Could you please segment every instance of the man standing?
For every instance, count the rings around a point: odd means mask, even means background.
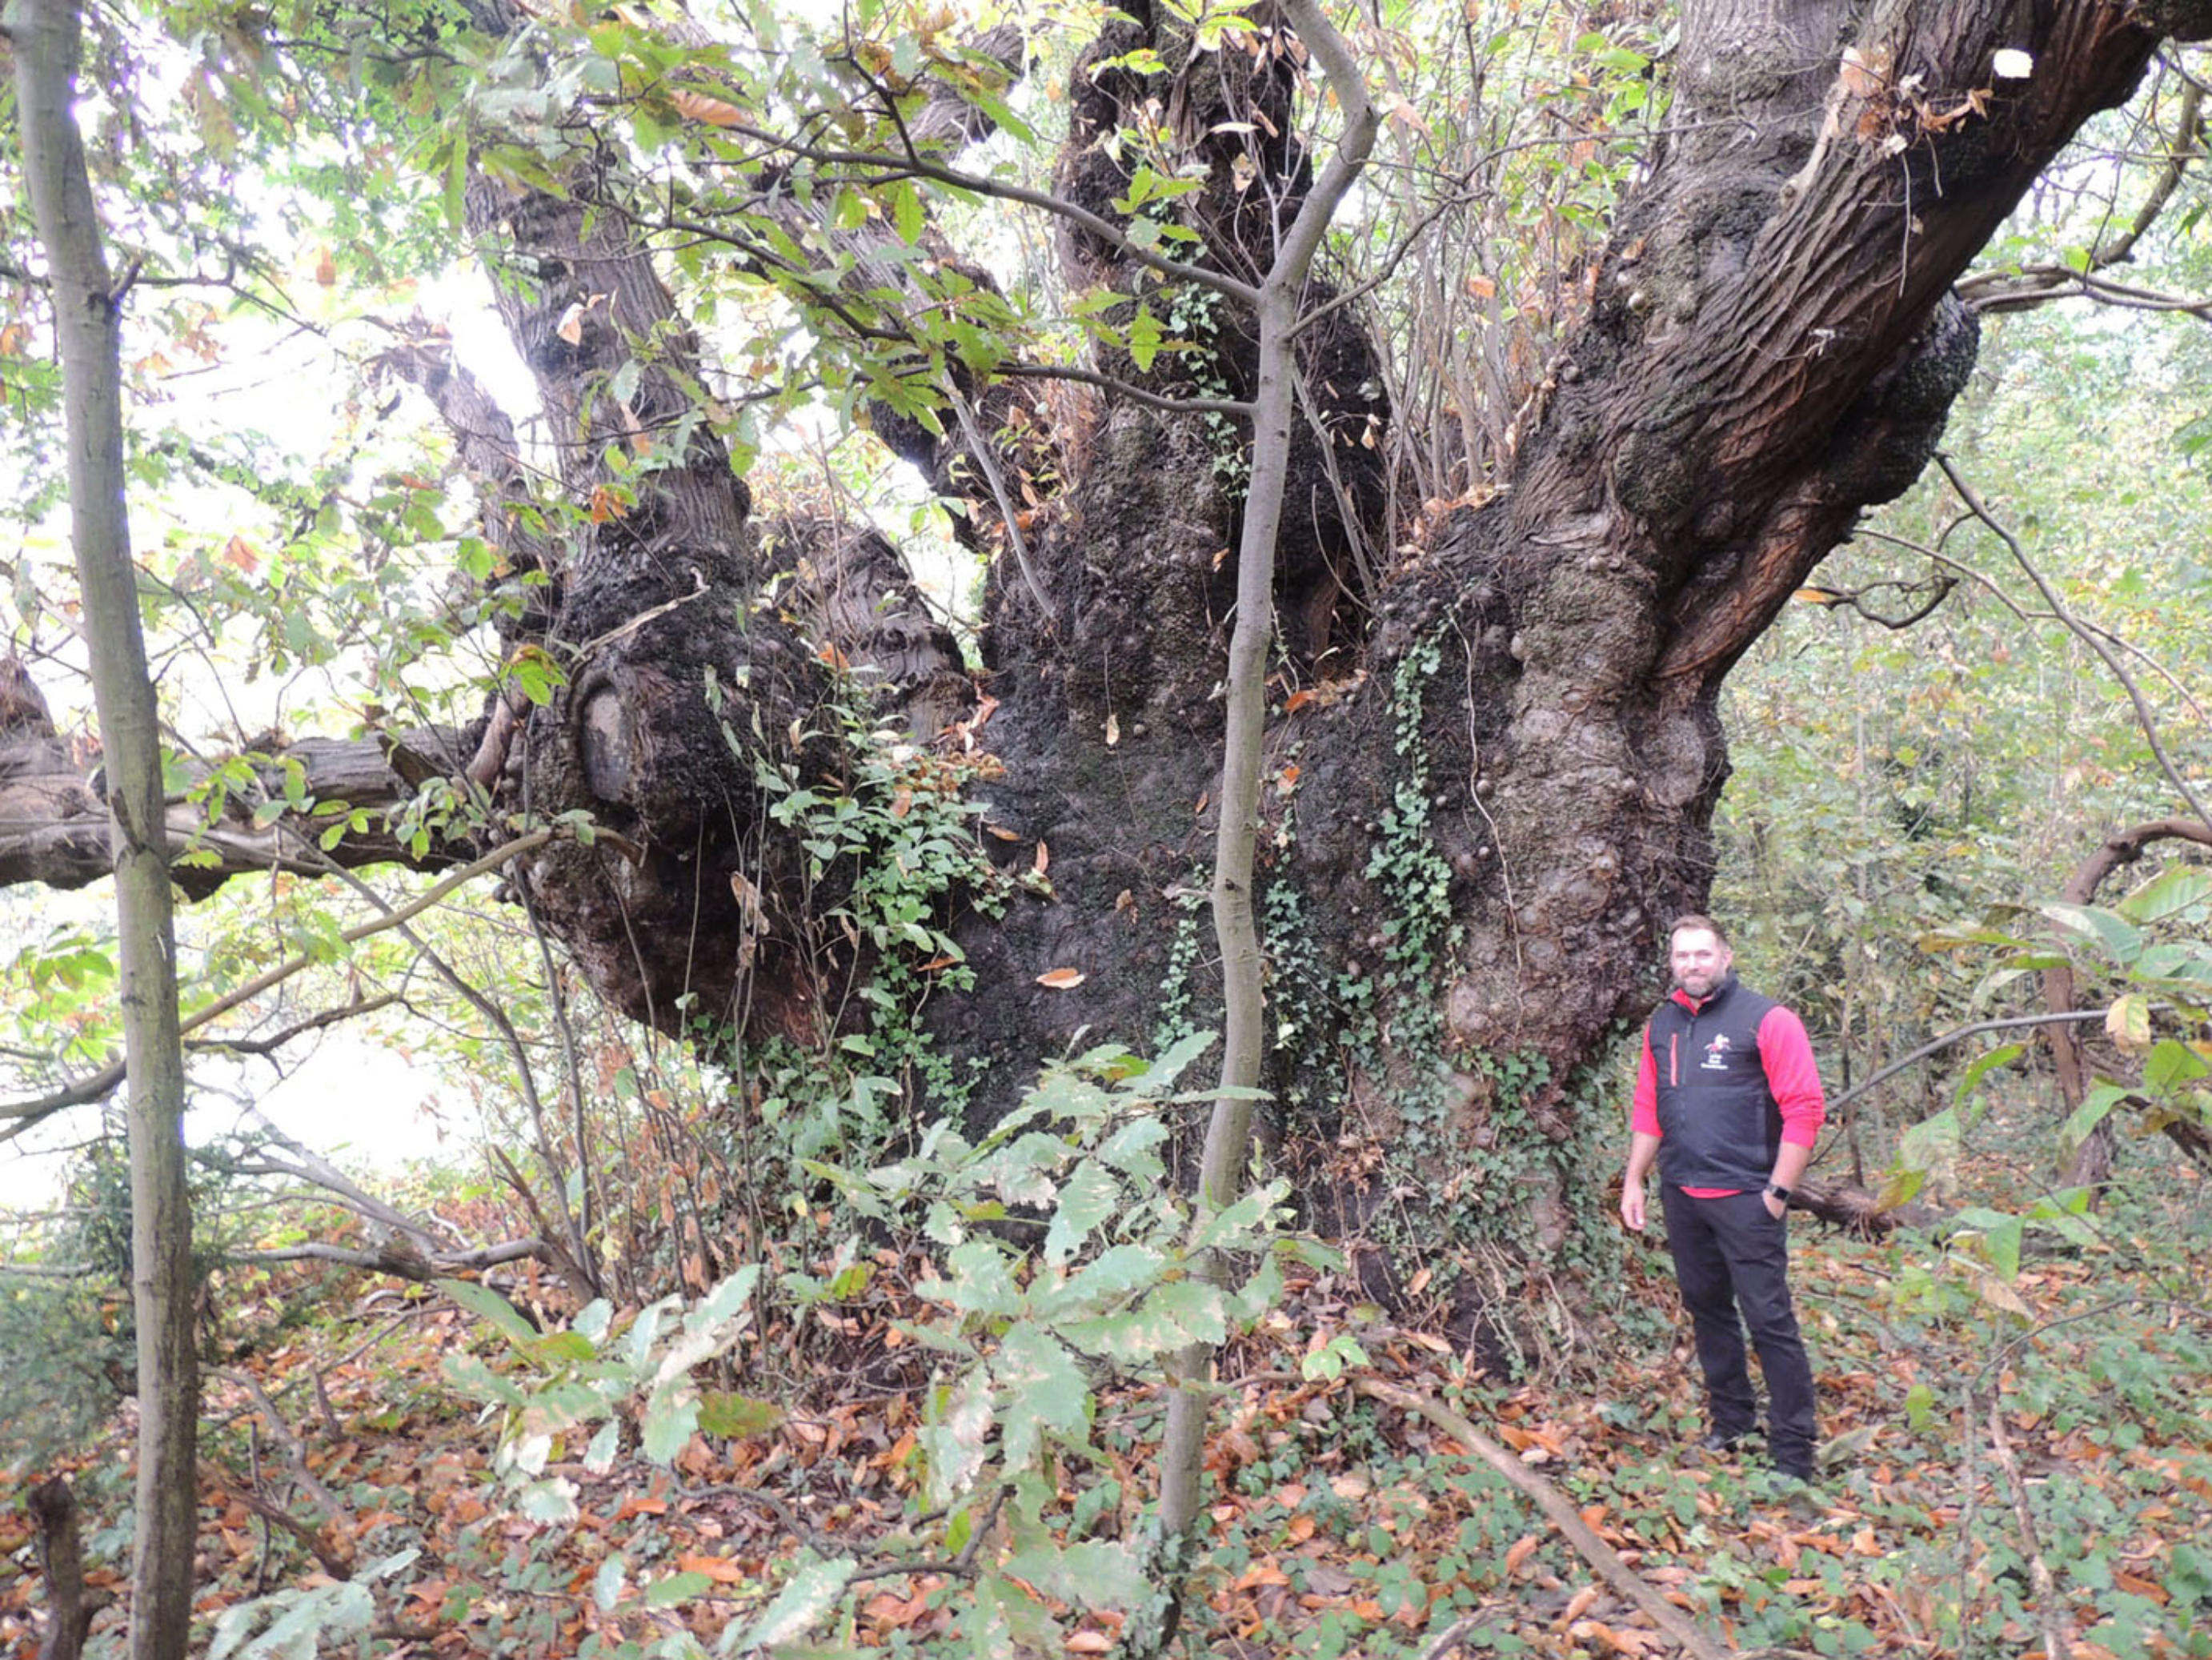
[[[1620,1208],[1626,1225],[1640,1233],[1646,1225],[1645,1178],[1656,1158],[1670,1249],[1707,1387],[1709,1427],[1701,1444],[1717,1451],[1734,1446],[1754,1428],[1756,1408],[1743,1338],[1747,1323],[1770,1394],[1769,1451],[1776,1468],[1804,1481],[1813,1478],[1815,1426],[1814,1385],[1787,1285],[1786,1215],[1792,1189],[1805,1168],[1826,1112],[1822,1088],[1804,1027],[1796,1013],[1741,985],[1731,970],[1732,953],[1720,927],[1694,914],[1678,920],[1669,935],[1673,991],[1649,1021],[1632,1110],[1631,1151]]]

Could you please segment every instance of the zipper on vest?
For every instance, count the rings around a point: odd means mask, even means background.
[[[1680,1033],[1669,1032],[1669,1086],[1680,1087],[1679,1067],[1679,1052]]]

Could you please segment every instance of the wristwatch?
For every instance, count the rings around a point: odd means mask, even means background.
[[[1764,1191],[1766,1195],[1780,1200],[1786,1205],[1790,1202],[1793,1195],[1793,1189],[1770,1181],[1765,1186]]]

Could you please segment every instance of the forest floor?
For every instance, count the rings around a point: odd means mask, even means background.
[[[1798,1224],[1795,1275],[1824,1408],[1823,1474],[1809,1488],[1768,1475],[1757,1456],[1704,1456],[1694,1368],[1662,1248],[1621,1237],[1618,1307],[1644,1311],[1577,1353],[1571,1381],[1524,1384],[1482,1377],[1434,1335],[1389,1323],[1330,1276],[1295,1281],[1279,1313],[1227,1354],[1210,1461],[1213,1498],[1181,1652],[1223,1656],[1660,1655],[1673,1647],[1517,1490],[1427,1421],[1358,1392],[1377,1377],[1447,1404],[1555,1487],[1626,1565],[1727,1648],[1852,1655],[2153,1660],[2212,1655],[2212,1300],[2200,1297],[2209,1183],[2165,1171],[2155,1198],[2116,1207],[2090,1250],[2027,1229],[2027,1254],[2007,1274],[1971,1241],[1903,1231],[1870,1242]],[[420,1553],[376,1587],[378,1642],[347,1652],[452,1657],[647,1652],[683,1625],[707,1641],[761,1603],[781,1567],[803,1549],[860,1557],[865,1578],[845,1643],[917,1653],[951,1627],[963,1587],[957,1563],[905,1572],[885,1554],[917,1503],[911,1461],[923,1398],[895,1329],[904,1264],[886,1252],[865,1298],[757,1346],[798,1381],[781,1423],[744,1439],[692,1438],[666,1470],[623,1460],[603,1475],[556,1462],[580,1489],[574,1523],[540,1524],[510,1509],[489,1468],[497,1426],[447,1378],[450,1357],[501,1352],[482,1323],[433,1292],[294,1275],[265,1280],[226,1323],[272,1335],[208,1377],[203,1486],[203,1614],[280,1586],[328,1593],[382,1558]],[[1151,1492],[1160,1403],[1141,1390],[1105,1397],[1093,1431],[1103,1463],[1061,1470],[1069,1526],[1104,1536],[1134,1521]],[[128,1418],[68,1468],[86,1504],[93,1586],[123,1596],[116,1515],[128,1500]],[[0,1651],[32,1653],[44,1599],[22,1505],[0,1505]],[[1066,1619],[1069,1653],[1115,1652],[1121,1623],[1095,1614]],[[606,1606],[605,1563],[616,1553],[634,1580]],[[654,1607],[656,1579],[690,1590]]]

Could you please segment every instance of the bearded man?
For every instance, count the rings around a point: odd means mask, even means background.
[[[1758,1408],[1747,1361],[1745,1326],[1758,1353],[1769,1396],[1768,1449],[1776,1468],[1802,1481],[1814,1478],[1816,1422],[1813,1381],[1787,1280],[1787,1209],[1826,1115],[1822,1087],[1804,1027],[1797,1014],[1739,982],[1725,933],[1708,917],[1693,915],[1678,919],[1670,933],[1671,994],[1648,1023],[1632,1114],[1632,1145],[1620,1208],[1626,1226],[1640,1233],[1647,1224],[1645,1179],[1656,1160],[1669,1247],[1707,1389],[1708,1428],[1700,1444],[1714,1451],[1729,1450],[1754,1430]]]

